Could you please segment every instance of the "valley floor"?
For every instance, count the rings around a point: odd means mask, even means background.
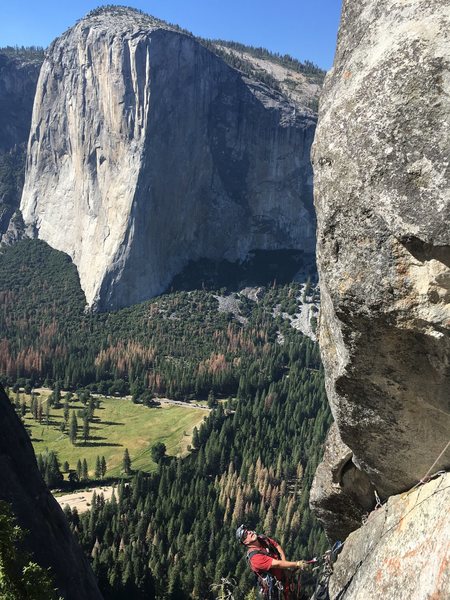
[[[87,459],[89,478],[93,478],[97,456],[105,456],[107,468],[107,477],[120,477],[122,470],[122,463],[125,449],[128,449],[131,460],[131,468],[151,472],[156,466],[151,457],[151,446],[156,442],[164,442],[169,456],[184,455],[188,450],[194,427],[198,427],[210,411],[207,407],[197,403],[184,403],[165,398],[161,399],[159,407],[151,408],[131,402],[131,397],[112,397],[98,396],[99,406],[94,412],[94,418],[90,424],[88,439],[84,442],[82,430],[83,420],[81,414],[85,407],[78,398],[73,397],[68,404],[68,416],[64,430],[61,429],[64,424],[64,391],[58,407],[50,406],[46,415],[48,398],[52,390],[44,388],[35,389],[36,399],[42,406],[42,416],[40,421],[33,417],[31,409],[31,396],[21,393],[18,402],[26,404],[26,411],[23,417],[25,425],[29,432],[36,455],[46,454],[50,451],[56,452],[61,466],[67,461],[71,470],[76,469],[77,461]],[[71,443],[69,437],[70,422],[73,414],[77,416],[78,424],[78,434],[76,443]]]

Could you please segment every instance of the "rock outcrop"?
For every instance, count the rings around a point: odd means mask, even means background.
[[[330,431],[323,462],[317,470],[311,494],[312,504],[330,539],[347,538],[329,584],[330,597],[351,600],[385,598],[392,600],[442,599],[450,597],[449,538],[450,464],[450,164],[448,159],[450,146],[450,49],[448,4],[435,0],[344,0],[335,62],[325,81],[313,154],[318,232],[317,256],[321,291],[320,342],[325,371],[327,392],[337,429]],[[365,518],[372,487],[386,503]],[[419,487],[418,481],[441,470],[444,474]]]
[[[450,15],[447,4],[436,0],[345,0],[334,65],[326,79],[319,114],[319,123],[313,151],[318,232],[317,253],[321,292],[320,345],[325,368],[327,395],[343,442],[353,451],[353,464],[366,473],[382,499],[410,488],[433,466],[433,470],[450,469],[450,451],[442,452],[449,440],[450,362],[450,51]]]
[[[316,516],[323,524],[328,539],[334,542],[338,540],[345,540],[349,534],[360,526],[363,519],[374,507],[376,503],[376,499],[373,488],[367,475],[352,462],[352,452],[341,440],[336,424],[333,424],[327,436],[323,460],[317,468],[313,484],[310,493],[310,505]]]
[[[243,260],[252,249],[298,249],[312,252],[315,244],[315,220],[312,204],[312,174],[309,155],[315,128],[315,115],[262,84],[244,77],[191,36],[171,28],[150,17],[130,9],[116,8],[94,12],[53,43],[40,73],[29,143],[25,185],[20,207],[29,231],[71,256],[78,269],[88,304],[99,309],[111,309],[141,301],[163,291],[188,261],[202,258]]]
[[[46,486],[39,472],[31,443],[2,386],[0,384],[0,417],[2,425],[2,434],[0,438],[0,470],[2,481],[0,492],[0,499],[9,503],[20,527],[28,532],[23,543],[26,550],[31,552],[35,561],[44,568],[51,568],[51,573],[59,592],[65,600],[102,600],[90,566],[81,549],[76,542],[70,530],[66,519],[61,509]]]
[[[349,536],[334,568],[329,587],[330,599],[341,598],[347,600],[378,600],[382,598],[393,600],[446,600],[450,595],[450,529],[448,525],[448,507],[450,503],[450,474],[448,473],[406,494],[391,497],[385,506],[371,513],[365,525]]]

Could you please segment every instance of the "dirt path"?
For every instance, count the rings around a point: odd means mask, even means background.
[[[155,398],[156,401],[161,403],[161,405],[174,405],[183,407],[188,408],[195,408],[210,411],[211,409],[204,405],[203,406],[194,402],[185,402],[173,400],[166,398]]]
[[[98,495],[103,494],[105,500],[109,500],[115,487],[116,486],[99,486],[101,487],[92,488],[88,490],[82,490],[72,493],[56,497],[55,498],[61,507],[62,509],[68,504],[72,510],[75,507],[80,514],[89,510],[94,492]]]

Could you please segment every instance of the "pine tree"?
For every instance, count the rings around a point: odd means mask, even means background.
[[[210,390],[207,401],[208,407],[211,409],[215,408],[218,406],[218,402],[216,398],[215,399],[214,391],[212,390]]]
[[[77,464],[76,471],[78,478],[78,480],[81,480],[82,472],[82,464],[80,459],[78,459]]]
[[[124,452],[123,458],[122,469],[123,473],[127,475],[131,474],[131,460],[128,449],[127,447]]]
[[[192,437],[192,446],[194,449],[198,449],[200,446],[199,434],[198,429],[197,427],[194,427]]]
[[[60,407],[61,395],[61,386],[59,381],[57,381],[54,388],[53,395],[53,405],[56,409]]]
[[[102,470],[100,458],[98,455],[96,458],[95,473],[95,477],[96,479],[100,479],[102,476]]]
[[[34,419],[37,420],[37,408],[36,397],[34,393],[33,392],[31,396],[30,407],[30,411]]]
[[[266,518],[265,518],[263,527],[266,535],[273,535],[274,516],[274,512],[272,506],[270,506],[266,514]]]
[[[63,413],[64,421],[67,425],[68,424],[70,412],[69,406],[69,402],[68,395],[66,395],[64,401],[64,411]]]
[[[85,412],[83,419],[83,435],[84,443],[86,444],[89,437],[89,433],[90,429],[88,414]]]
[[[165,459],[166,451],[166,447],[164,443],[160,442],[157,442],[151,446],[151,455],[152,459],[155,463],[159,464]]]
[[[102,456],[101,461],[101,477],[104,478],[106,474],[107,470],[107,466],[106,461],[104,456]]]
[[[89,478],[88,467],[86,459],[83,459],[81,473],[81,479],[87,481]]]
[[[75,412],[72,413],[72,414],[69,431],[69,438],[71,442],[71,443],[75,445],[77,439],[78,431],[78,424]]]

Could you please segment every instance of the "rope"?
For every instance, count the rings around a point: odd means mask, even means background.
[[[430,475],[431,472],[440,459],[445,453],[450,445],[450,440],[449,440],[444,448],[436,459],[428,470],[426,474],[419,481],[408,493],[409,494],[410,493],[419,486],[424,484],[425,483],[426,483],[432,478],[437,475],[442,473],[444,471],[439,471],[431,476]]]
[[[329,580],[333,572],[333,563],[337,560],[337,555],[341,552],[344,542],[336,541],[333,547],[326,551],[320,558],[316,557],[306,562],[309,564],[319,563],[319,565],[313,568],[313,571],[320,571],[315,578],[315,590],[312,598],[322,598],[324,590],[327,590],[327,598],[328,596],[328,588]]]

